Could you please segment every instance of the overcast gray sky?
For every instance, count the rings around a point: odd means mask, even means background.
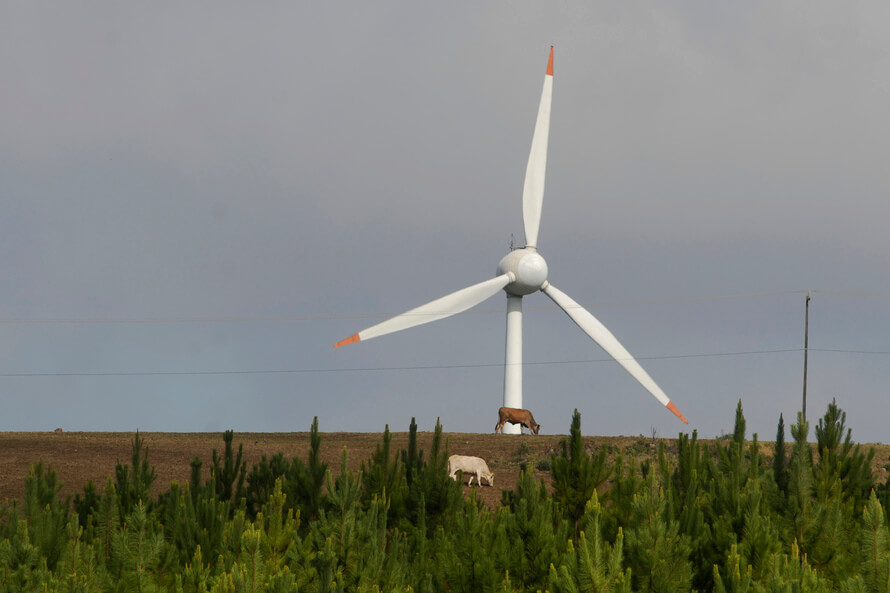
[[[500,295],[457,317],[336,350],[333,343],[381,320],[492,276],[512,237],[523,245],[521,191],[549,47],[555,45],[555,73],[547,180],[539,242],[553,283],[595,314],[633,354],[691,422],[688,428],[662,407],[541,293],[525,298],[524,402],[548,433],[566,433],[576,407],[586,434],[674,436],[695,429],[705,438],[731,432],[736,403],[741,399],[750,433],[773,440],[780,413],[789,426],[801,406],[805,295],[811,289],[808,417],[814,423],[836,397],[856,441],[886,443],[890,370],[890,171],[890,36],[890,4],[879,0],[770,2],[562,3],[181,3],[122,4],[0,3],[0,430],[145,431],[306,431],[316,415],[322,431],[406,431],[412,416],[428,431],[439,417],[448,432],[491,432],[502,400],[505,299]]]

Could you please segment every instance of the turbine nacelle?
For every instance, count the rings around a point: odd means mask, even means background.
[[[539,291],[546,285],[548,277],[548,268],[545,260],[534,247],[526,247],[512,251],[501,260],[498,266],[497,275],[510,274],[513,279],[508,285],[504,287],[504,291],[513,296],[524,296]]]

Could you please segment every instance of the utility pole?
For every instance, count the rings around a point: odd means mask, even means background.
[[[807,383],[808,344],[808,328],[809,306],[811,298],[810,290],[808,291],[806,297],[805,308],[805,332],[804,355],[803,391],[802,406],[802,418],[805,423],[806,420],[806,405]]]

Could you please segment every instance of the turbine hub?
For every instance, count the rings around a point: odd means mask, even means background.
[[[515,280],[503,288],[507,293],[516,296],[524,296],[535,292],[541,289],[547,281],[548,275],[548,268],[545,260],[534,247],[528,247],[512,251],[501,260],[498,266],[497,274],[513,273]]]

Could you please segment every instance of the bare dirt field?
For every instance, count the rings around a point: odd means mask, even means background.
[[[40,461],[55,470],[63,486],[62,495],[81,493],[84,485],[91,480],[102,490],[107,477],[113,476],[116,463],[129,464],[134,433],[56,432],[0,432],[0,501],[20,498],[30,465]],[[495,486],[476,489],[487,504],[496,505],[500,500],[502,490],[515,488],[521,463],[525,461],[534,469],[541,460],[549,460],[551,451],[559,451],[560,444],[568,435],[512,435],[444,433],[449,453],[473,455],[485,458],[495,476]],[[156,470],[155,494],[167,490],[173,481],[188,483],[191,461],[197,456],[202,460],[205,476],[212,461],[213,449],[222,454],[224,443],[221,433],[139,433],[148,451],[149,462]],[[241,444],[248,471],[265,455],[270,457],[281,451],[287,459],[308,457],[310,433],[235,433],[234,441],[235,451]],[[322,457],[336,476],[340,472],[342,453],[347,452],[349,469],[358,470],[382,441],[382,433],[321,433]],[[664,442],[670,454],[676,451],[676,439],[653,439],[640,437],[585,437],[587,449],[593,451],[609,444],[609,450],[640,459],[655,458],[660,442]],[[890,462],[890,445],[864,445],[876,448],[873,466],[878,480],[882,483],[887,479]],[[408,432],[392,433],[392,452],[407,448]],[[428,452],[432,443],[433,433],[418,433],[418,447]],[[549,472],[535,469],[535,476],[549,484]],[[761,447],[765,455],[772,456],[772,443],[763,442]]]

